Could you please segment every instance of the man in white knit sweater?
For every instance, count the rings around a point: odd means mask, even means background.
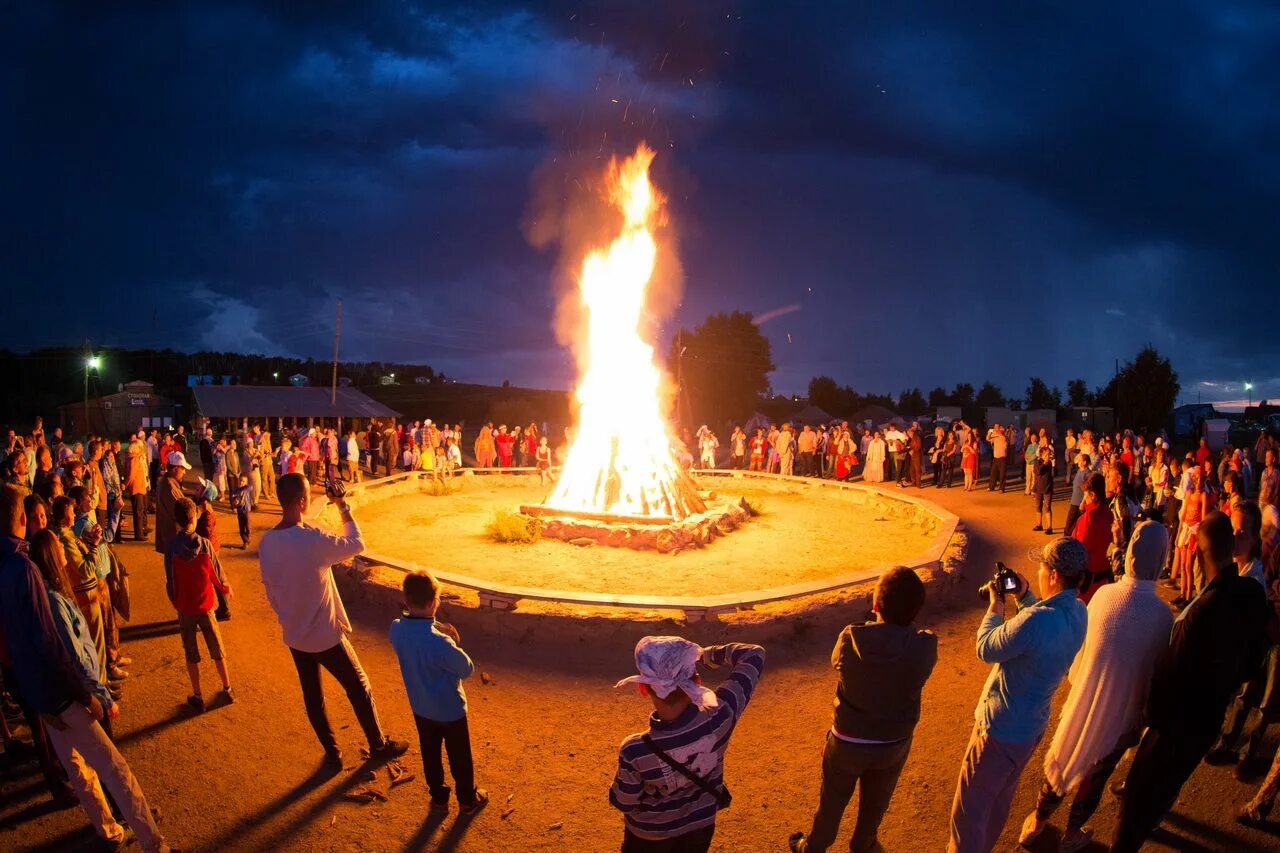
[[[1025,819],[1019,841],[1027,846],[1042,832],[1055,809],[1072,790],[1076,791],[1059,849],[1067,853],[1083,849],[1091,843],[1092,832],[1084,826],[1096,810],[1108,780],[1126,751],[1138,742],[1143,723],[1142,716],[1155,662],[1169,642],[1173,619],[1170,609],[1156,594],[1156,580],[1169,550],[1169,536],[1163,525],[1147,520],[1134,529],[1126,556],[1126,572],[1120,580],[1099,589],[1089,604],[1086,638],[1069,674],[1071,689],[1045,760],[1045,777],[1036,808]]]

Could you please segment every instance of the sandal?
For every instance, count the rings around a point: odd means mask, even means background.
[[[1019,845],[1025,847],[1029,847],[1043,832],[1048,825],[1048,821],[1040,821],[1034,811],[1027,816],[1024,821],[1021,828],[1018,840]]]

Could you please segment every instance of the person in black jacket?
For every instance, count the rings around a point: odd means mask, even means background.
[[[850,849],[856,853],[878,850],[877,831],[907,759],[920,713],[922,689],[937,661],[937,638],[931,631],[915,629],[913,623],[925,600],[924,585],[912,569],[897,567],[886,572],[878,582],[871,607],[879,619],[845,627],[832,653],[832,664],[839,674],[832,727],[827,735],[819,806],[809,833],[797,832],[790,837],[790,849],[799,853],[827,850],[835,839],[844,810],[860,785],[860,804]]]
[[[1217,511],[1208,514],[1199,526],[1197,544],[1208,584],[1175,622],[1169,645],[1156,664],[1147,707],[1148,725],[1127,778],[1113,852],[1138,851],[1175,802],[1182,787],[1218,737],[1227,707],[1244,681],[1258,669],[1267,647],[1268,608],[1262,587],[1253,580],[1239,576],[1233,557],[1234,535],[1229,517]]]

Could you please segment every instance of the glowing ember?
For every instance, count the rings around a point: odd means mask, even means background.
[[[705,510],[689,476],[680,469],[673,456],[660,401],[660,372],[654,362],[653,346],[641,338],[640,327],[657,253],[654,229],[659,222],[662,200],[650,182],[648,171],[655,152],[643,145],[625,162],[611,161],[608,174],[609,199],[624,217],[621,232],[607,247],[590,252],[584,260],[579,281],[579,293],[586,315],[585,371],[576,393],[580,408],[578,430],[567,455],[561,476],[546,504],[552,508],[607,515],[683,517]]]

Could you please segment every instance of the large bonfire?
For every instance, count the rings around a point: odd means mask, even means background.
[[[576,392],[580,420],[560,477],[545,507],[585,514],[679,520],[705,509],[690,477],[680,467],[673,456],[660,396],[661,372],[655,363],[653,345],[642,338],[642,322],[657,255],[656,229],[662,222],[662,199],[648,178],[654,152],[642,144],[632,156],[621,162],[611,159],[607,177],[610,203],[621,213],[620,234],[607,246],[588,252],[579,275],[579,295],[585,315],[584,371]]]

